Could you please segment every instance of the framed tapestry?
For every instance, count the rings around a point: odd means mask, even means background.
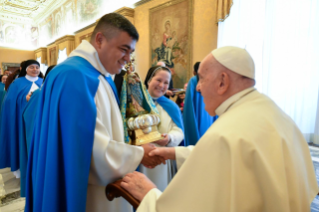
[[[165,62],[166,66],[170,68],[173,74],[172,78],[174,84],[174,88],[183,88],[185,83],[187,83],[187,79],[191,77],[192,73],[192,66],[191,62],[192,54],[192,28],[193,6],[192,0],[173,0],[150,9],[150,18],[149,22],[150,36],[150,56],[151,60],[150,63],[152,67],[159,61]]]

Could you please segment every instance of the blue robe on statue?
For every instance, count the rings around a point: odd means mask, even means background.
[[[156,100],[159,105],[166,111],[176,125],[184,132],[184,126],[181,112],[179,108],[176,103],[169,99],[164,96],[162,96]],[[179,146],[185,146],[184,141],[182,141]]]
[[[88,61],[78,56],[74,56],[69,58],[62,63],[55,67],[54,72],[50,73],[42,87],[39,96],[33,135],[30,148],[27,175],[26,205],[25,210],[27,212],[31,211],[36,212],[44,211],[48,212],[65,211],[71,211],[84,212],[86,207],[87,191],[90,166],[97,113],[96,107],[94,99],[100,82],[98,78],[100,74]]]
[[[191,145],[195,145],[198,141],[205,133],[208,129],[219,116],[211,116],[207,113],[205,109],[205,105],[201,93],[196,91],[197,81],[197,77],[195,76],[189,80],[187,87],[186,95],[184,103],[183,115],[183,119],[185,131],[185,146]]]
[[[16,171],[20,169],[21,186],[21,197],[25,197],[26,167],[27,169],[27,150],[26,143],[19,138],[23,135],[23,129],[22,114],[26,105],[27,105],[26,97],[30,90],[33,83],[24,77],[22,77],[15,80],[11,85],[5,98],[2,106],[1,115],[0,142],[0,169],[2,168],[11,167],[11,171]],[[35,83],[40,87],[42,83],[43,79],[39,78]]]

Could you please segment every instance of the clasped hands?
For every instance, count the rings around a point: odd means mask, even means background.
[[[150,153],[155,150],[156,150],[156,146],[154,144],[150,143],[141,145],[143,147],[144,151],[144,155],[141,162],[145,167],[149,168],[153,168],[157,166],[158,165],[162,164],[166,164],[165,159],[163,157],[151,154]]]
[[[154,144],[150,143],[142,145],[142,146],[144,150],[144,154],[143,158],[141,162],[145,167],[149,168],[153,168],[158,165],[164,163],[162,164],[166,164],[165,160],[166,160],[165,158],[160,155],[158,155],[155,153],[153,154],[152,152],[156,150],[157,148]],[[168,144],[170,140],[170,137],[166,134],[162,134],[163,137],[164,138],[153,143],[155,143],[161,146],[164,146]]]

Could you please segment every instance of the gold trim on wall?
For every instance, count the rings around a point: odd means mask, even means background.
[[[78,34],[94,26],[95,27],[98,21],[97,19],[97,22],[95,22],[79,30],[74,33],[74,34]]]
[[[134,9],[127,7],[123,7],[115,11],[114,12],[122,15],[126,17],[129,17],[134,18],[134,11],[135,13]]]
[[[55,44],[55,43],[50,46],[48,46],[47,50],[48,66],[55,65],[57,64],[57,56],[58,58],[57,52],[57,48]],[[53,54],[50,53],[53,52]],[[53,56],[54,58],[51,57]]]
[[[59,50],[61,50],[61,51],[66,48],[67,52],[67,56],[68,55],[74,50],[75,46],[75,36],[71,35],[67,35],[62,37],[58,39],[57,39],[55,43]]]
[[[187,69],[186,78],[187,78],[184,83],[184,84],[188,82],[188,81],[193,75],[192,65],[193,63],[192,58],[193,60],[193,36],[192,32],[193,28],[193,16],[194,12],[193,7],[193,0],[172,0],[149,9],[149,46],[150,64],[151,67],[152,63],[152,31],[151,14],[155,12],[179,3],[186,1],[188,1],[188,24],[187,43],[188,54],[187,59],[188,63],[186,69]]]
[[[41,64],[47,64],[47,48],[43,47],[39,48],[34,51],[35,53],[35,59],[39,58],[40,56],[41,58]]]
[[[88,34],[83,35],[80,37],[79,38],[79,43],[82,43],[82,40],[88,40],[86,41],[90,42],[91,37],[93,33],[94,32],[89,32],[91,33],[86,33]]]

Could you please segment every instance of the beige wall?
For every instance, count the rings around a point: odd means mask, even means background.
[[[211,51],[217,47],[217,39],[218,27],[215,21],[216,0],[193,0],[193,8],[194,13],[193,18],[193,36],[192,34],[193,42],[193,47],[191,66],[192,67],[195,62],[200,61]],[[150,34],[149,29],[149,9],[169,1],[170,0],[154,0],[144,4],[136,8],[135,9],[134,23],[139,33],[140,37],[138,42],[136,46],[136,68],[140,75],[143,80],[150,66],[150,55],[149,38]],[[190,72],[191,70],[187,70]]]
[[[3,70],[2,63],[20,63],[25,60],[34,59],[34,51],[29,51],[19,50],[4,48],[0,48],[0,57],[1,73],[3,73]]]

